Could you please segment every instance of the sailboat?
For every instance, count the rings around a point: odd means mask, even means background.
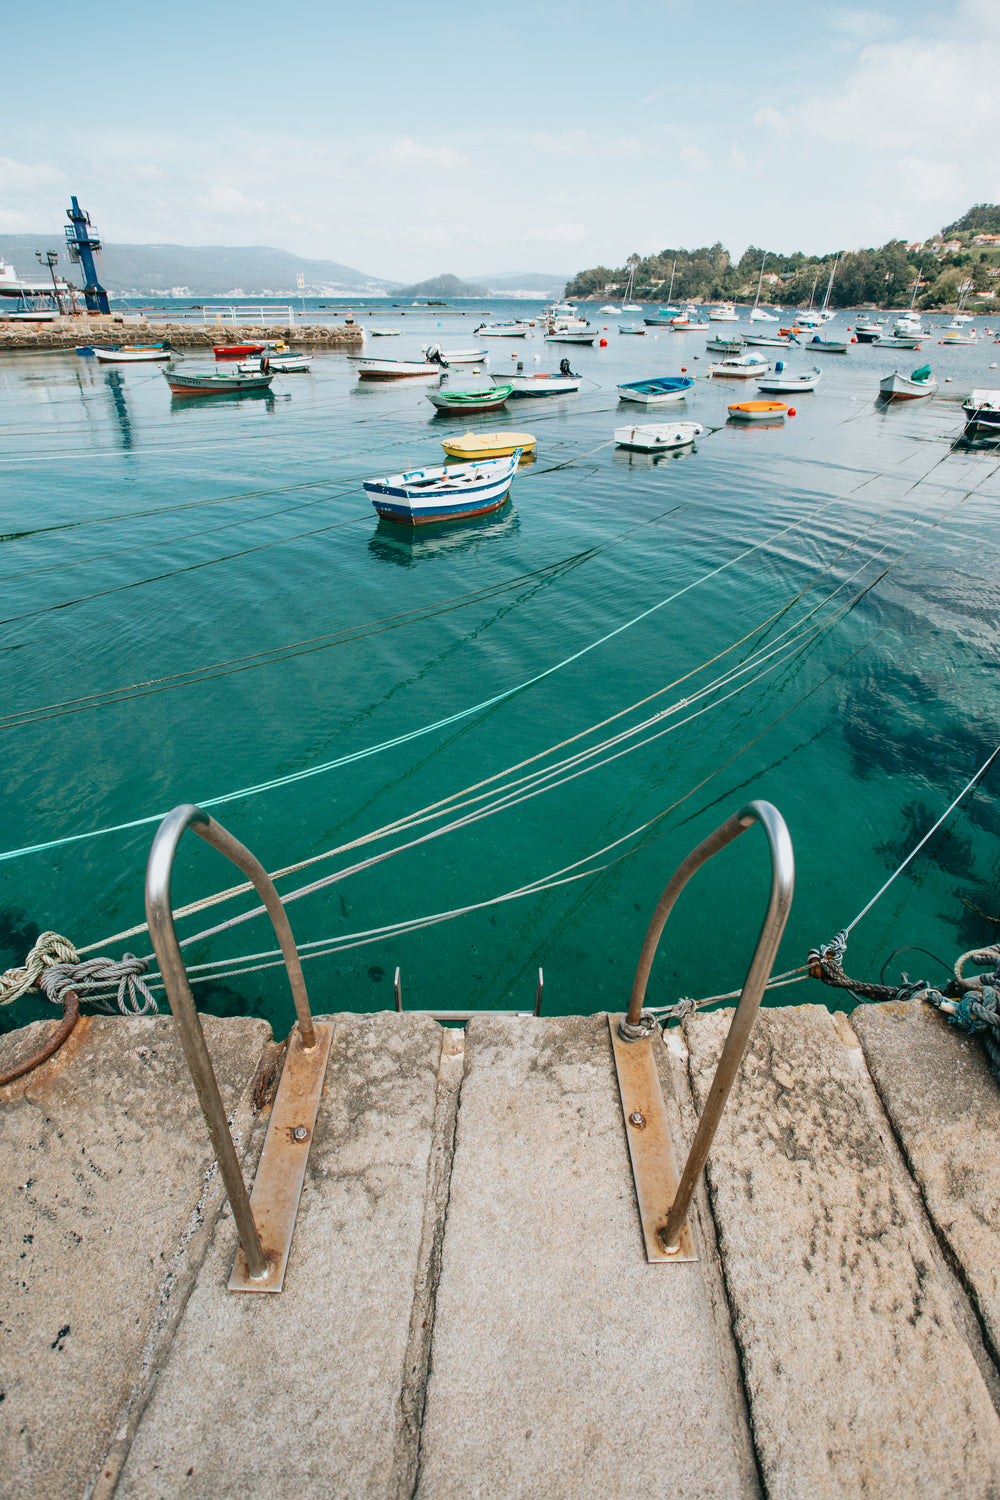
[[[818,278],[817,270],[810,296],[809,307],[795,316],[795,321],[798,325],[808,327],[817,327],[823,320],[818,313],[814,311],[813,305]]]
[[[749,322],[770,321],[780,321],[775,315],[767,312],[759,307],[763,275],[767,257],[766,252],[762,260],[757,291],[753,307],[749,315]]]
[[[629,276],[625,296],[622,303],[621,312],[633,312],[642,310],[642,305],[631,301],[632,292],[637,261],[633,256],[629,261]]]
[[[821,320],[825,322],[834,318],[837,313],[827,311],[834,278],[835,272],[839,263],[839,252],[838,252],[831,270],[826,290],[819,314]]]

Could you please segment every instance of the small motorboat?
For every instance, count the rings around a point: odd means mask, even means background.
[[[973,331],[963,331],[947,329],[943,332],[942,344],[963,345],[971,345],[978,343],[978,335]]]
[[[447,455],[469,461],[503,457],[511,455],[519,449],[523,457],[533,457],[537,437],[528,433],[508,430],[493,432],[467,432],[462,436],[442,440],[442,447]]]
[[[792,334],[779,334],[749,334],[744,337],[743,342],[746,347],[790,347],[793,343],[798,344],[798,339]]]
[[[215,358],[220,361],[243,359],[263,353],[265,346],[262,342],[255,344],[245,344],[225,346],[213,346]]]
[[[779,316],[768,312],[756,305],[751,311],[749,315],[748,321],[752,323],[759,322],[780,322]]]
[[[862,317],[855,320],[854,331],[859,343],[872,343],[883,333],[884,325],[882,321],[866,317]]]
[[[383,329],[371,328],[365,331],[373,337],[385,337],[400,336],[402,330],[389,328]]]
[[[962,408],[968,425],[1000,429],[1000,389],[972,389]]]
[[[724,303],[713,309],[709,314],[709,320],[717,322],[730,322],[739,321],[739,315],[734,304],[730,303]]]
[[[646,332],[645,325],[636,323],[621,324],[618,329],[619,334],[644,336]]]
[[[462,415],[470,412],[498,410],[503,407],[512,393],[513,387],[511,383],[498,383],[491,386],[465,390],[443,389],[428,393],[426,398],[440,411],[447,414]]]
[[[644,318],[645,326],[670,326],[674,318],[684,315],[680,307],[672,307],[662,308]]]
[[[618,446],[645,452],[654,452],[690,446],[705,430],[703,426],[688,421],[669,424],[628,425],[614,430],[615,441]]]
[[[476,335],[486,337],[526,337],[530,330],[530,323],[513,320],[508,320],[503,322],[493,323],[485,323],[473,330]]]
[[[829,353],[846,354],[848,349],[846,342],[824,340],[815,334],[803,347],[812,353]]]
[[[551,343],[575,344],[592,346],[598,335],[598,330],[591,328],[589,324],[582,320],[567,320],[550,325],[545,335],[545,342]]]
[[[488,361],[490,352],[486,349],[470,348],[450,350],[443,350],[440,345],[432,344],[421,350],[426,360],[438,362],[445,366],[482,363]]]
[[[507,378],[513,389],[513,395],[521,397],[543,397],[576,392],[582,384],[584,378],[571,371],[568,359],[562,359],[560,363],[558,372],[525,373],[520,370]]]
[[[172,393],[180,395],[214,395],[267,390],[274,376],[271,372],[242,373],[236,369],[224,371],[194,372],[188,373],[170,364],[161,372],[169,385]]]
[[[933,376],[929,364],[915,370],[908,376],[896,371],[880,380],[880,398],[887,401],[894,400],[919,398],[931,395],[937,388],[937,383]]]
[[[768,393],[777,393],[814,390],[823,372],[817,367],[795,374],[784,371],[782,363],[778,362],[773,373],[757,381],[758,389]]]
[[[768,362],[753,354],[745,353],[728,357],[710,367],[711,377],[734,378],[750,378],[768,373],[770,369]]]
[[[607,304],[598,309],[601,314],[616,316],[621,315],[622,309],[611,304]]]
[[[787,404],[781,402],[760,400],[731,404],[728,408],[730,420],[751,422],[782,420],[789,409]]]
[[[732,338],[716,337],[708,339],[706,345],[706,351],[732,355],[739,354],[744,347],[745,341],[743,337],[737,336]]]
[[[99,362],[112,363],[145,362],[167,360],[171,360],[172,353],[161,344],[146,346],[134,346],[106,347],[94,346],[92,352]]]
[[[870,342],[873,348],[889,348],[913,350],[920,348],[920,341],[918,337],[911,335],[882,334]]]
[[[442,368],[438,363],[423,359],[417,360],[385,359],[359,356],[348,356],[356,369],[359,380],[381,382],[404,379],[417,379],[440,380]]]
[[[511,455],[491,461],[429,467],[363,482],[363,487],[380,517],[408,526],[463,519],[483,515],[499,508],[508,497],[511,481],[521,456],[521,450],[516,448]]]
[[[675,376],[671,377],[655,377],[621,384],[616,387],[619,399],[647,405],[667,403],[683,399],[694,384],[693,378],[686,376]]]
[[[678,332],[700,331],[707,332],[707,323],[703,320],[685,315],[672,319],[669,326],[673,331]]]

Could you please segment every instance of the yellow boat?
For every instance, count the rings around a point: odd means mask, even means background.
[[[524,458],[533,457],[536,439],[532,434],[509,431],[491,432],[466,432],[462,437],[442,439],[442,447],[447,455],[467,460],[494,458],[511,455],[520,447]]]

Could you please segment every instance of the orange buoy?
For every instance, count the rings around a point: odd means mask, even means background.
[[[790,417],[795,417],[797,413],[795,408],[789,406],[787,414]]]
[[[687,367],[681,367],[681,372],[682,374],[686,373]]]
[[[599,347],[607,347],[608,343],[607,339],[601,338],[599,342]]]

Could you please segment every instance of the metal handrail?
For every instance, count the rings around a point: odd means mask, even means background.
[[[310,1052],[317,1044],[300,961],[284,907],[265,869],[244,846],[195,804],[182,804],[171,811],[161,822],[154,838],[147,863],[145,901],[149,931],[164,984],[226,1188],[251,1278],[260,1279],[269,1275],[269,1265],[254,1216],[202,1028],[193,999],[173,920],[170,892],[173,864],[179,840],[188,827],[233,862],[253,884],[269,913],[284,958],[293,995],[303,1051]]]
[[[772,854],[771,890],[762,926],[725,1044],[667,1220],[658,1235],[665,1251],[676,1250],[699,1173],[703,1168],[748,1042],[789,914],[794,886],[794,858],[789,831],[780,813],[771,803],[758,800],[750,803],[728,819],[692,851],[675,872],[659,900],[648,929],[637,968],[627,1019],[618,1032],[624,1042],[638,1037],[648,977],[662,931],[680,892],[699,868],[756,821],[763,826]]]

